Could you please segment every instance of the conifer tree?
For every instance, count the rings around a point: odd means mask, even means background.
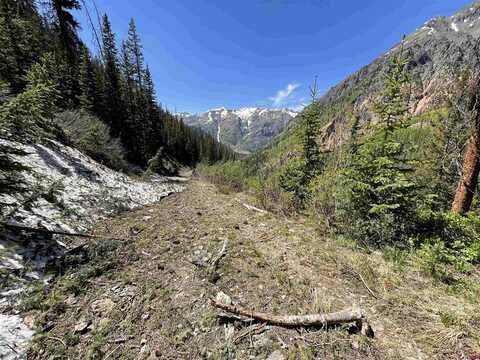
[[[26,84],[24,76],[29,67],[38,60],[44,51],[46,51],[45,36],[46,31],[40,17],[37,12],[34,2],[30,0],[19,1],[13,0],[0,0],[0,80],[7,81],[11,89],[16,94],[23,90]]]
[[[96,112],[99,107],[94,105],[98,100],[98,93],[94,70],[88,49],[85,47],[83,47],[80,61],[79,70],[79,89],[80,87],[79,103],[82,108],[91,112]]]
[[[80,3],[76,0],[51,0],[51,4],[55,20],[55,24],[58,30],[58,32],[60,47],[64,51],[67,58],[71,64],[76,63],[76,59],[79,52],[80,41],[77,34],[77,29],[79,28],[79,24],[70,12],[72,10],[77,10],[81,8]]]
[[[405,72],[407,62],[401,54],[395,56],[386,75],[381,98],[374,108],[380,119],[379,123],[372,133],[360,144],[356,144],[349,166],[343,173],[343,183],[339,196],[339,210],[344,222],[344,229],[348,228],[352,237],[362,241],[366,241],[379,245],[387,243],[393,243],[404,242],[412,233],[415,225],[416,209],[417,202],[421,201],[421,197],[418,184],[412,179],[413,161],[409,156],[404,144],[395,138],[395,133],[406,126],[407,112],[407,97],[404,92],[409,80]]]
[[[126,43],[129,53],[131,57],[131,61],[133,65],[135,81],[138,88],[142,88],[144,76],[145,76],[144,61],[140,39],[137,33],[136,27],[133,17],[129,23],[128,38]]]
[[[106,13],[103,18],[102,33],[104,64],[104,89],[105,111],[102,117],[111,127],[112,136],[117,137],[121,135],[123,125],[124,125],[123,115],[124,116],[122,103],[121,80],[117,59],[117,51],[115,43],[115,37],[108,18]]]

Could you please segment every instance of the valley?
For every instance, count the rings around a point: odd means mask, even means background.
[[[452,5],[448,1],[295,2],[216,2],[210,1],[134,2],[62,0],[0,0],[0,358],[8,360],[35,359],[226,359],[297,360],[332,359],[480,360],[480,1]]]

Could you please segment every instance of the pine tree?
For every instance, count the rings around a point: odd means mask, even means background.
[[[318,145],[316,139],[318,135],[318,122],[319,124],[317,105],[316,103],[318,94],[317,78],[315,76],[314,84],[310,87],[311,103],[302,113],[302,122],[304,131],[302,139],[303,154],[305,161],[305,175],[306,177],[305,182],[309,182],[312,178],[318,166],[320,154]]]
[[[77,29],[79,28],[79,24],[70,12],[72,10],[79,10],[81,7],[78,0],[51,0],[51,4],[59,37],[60,47],[64,52],[67,58],[71,64],[75,64],[77,56],[79,52],[80,41],[77,34]]]
[[[131,57],[131,62],[133,66],[134,73],[136,84],[139,89],[142,88],[145,74],[144,63],[144,59],[142,51],[142,47],[140,39],[137,33],[136,27],[133,17],[129,23],[128,38],[126,44],[129,53]]]
[[[105,112],[102,117],[111,128],[112,136],[117,137],[121,135],[124,122],[124,115],[122,103],[121,80],[117,59],[117,51],[115,43],[115,37],[106,13],[103,18],[102,34],[104,62],[104,88]]]
[[[79,86],[80,90],[79,101],[81,107],[86,110],[92,112],[94,112],[99,108],[95,105],[98,100],[98,93],[94,70],[88,49],[85,47],[83,47],[80,61],[79,70]]]
[[[379,117],[380,121],[374,132],[366,137],[361,144],[357,144],[348,167],[342,173],[343,185],[340,190],[339,199],[339,212],[343,222],[343,228],[350,232],[349,235],[361,241],[366,241],[379,245],[387,243],[403,243],[414,232],[417,203],[422,200],[418,184],[412,179],[413,161],[409,156],[404,144],[395,138],[395,133],[406,126],[407,112],[407,97],[404,92],[409,80],[405,73],[407,61],[397,54],[393,60],[387,73],[381,99],[375,106],[375,110]]]
[[[46,50],[45,37],[46,32],[41,19],[36,10],[34,2],[30,0],[17,1],[15,0],[0,0],[0,80],[7,81],[13,93],[19,93],[26,85],[24,77],[26,72],[30,67],[34,63],[39,59],[42,53]]]

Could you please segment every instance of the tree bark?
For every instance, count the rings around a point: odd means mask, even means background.
[[[478,177],[480,169],[480,137],[477,129],[475,129],[468,142],[464,157],[462,169],[462,175],[458,184],[451,210],[453,213],[460,214],[464,214],[469,211],[473,200],[473,198],[478,181]]]

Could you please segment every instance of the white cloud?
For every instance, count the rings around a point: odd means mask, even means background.
[[[268,98],[276,105],[280,105],[286,103],[292,96],[295,90],[299,87],[300,87],[300,84],[296,83],[291,83],[287,85],[285,89],[283,89],[279,90],[275,96]]]

